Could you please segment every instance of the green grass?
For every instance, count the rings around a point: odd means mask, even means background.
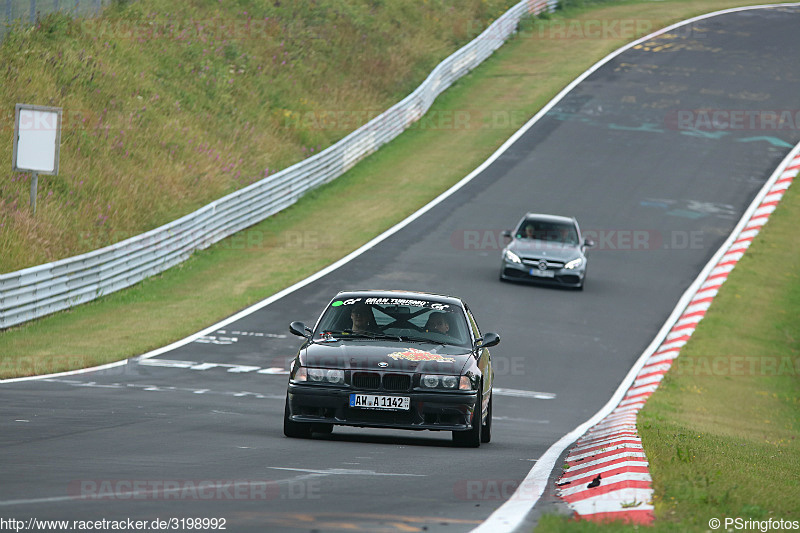
[[[209,2],[175,2],[168,0],[115,1],[99,19],[73,19],[59,12],[42,17],[35,28],[19,28],[8,33],[0,46],[0,104],[7,132],[13,127],[15,102],[63,107],[63,120],[59,176],[40,176],[36,217],[28,207],[29,175],[11,173],[12,143],[6,143],[0,149],[0,274],[86,252],[155,228],[324,149],[360,125],[364,117],[381,112],[410,93],[440,61],[471,39],[510,4],[507,0],[466,0],[456,5],[445,0],[388,2],[321,0]]]

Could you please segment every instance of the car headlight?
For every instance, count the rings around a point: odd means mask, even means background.
[[[510,262],[514,263],[521,264],[522,262],[519,256],[510,250],[506,250],[504,254],[505,259]]]
[[[567,269],[574,269],[580,267],[583,263],[583,258],[577,258],[575,259],[570,261],[565,264],[564,268]]]
[[[421,378],[421,386],[428,388],[436,388],[439,384],[440,380],[440,376],[434,375],[423,375]]]
[[[344,370],[298,367],[293,376],[291,381],[298,382],[333,384],[344,384]]]
[[[422,375],[421,378],[420,383],[423,388],[453,390],[472,390],[472,384],[470,380],[467,376],[444,375]]]

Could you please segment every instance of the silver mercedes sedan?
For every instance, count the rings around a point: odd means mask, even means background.
[[[513,232],[505,231],[502,235],[510,241],[502,252],[500,280],[534,282],[571,287],[581,290],[584,286],[587,266],[585,249],[594,245],[593,241],[582,237],[576,218],[544,214],[528,213],[522,218]]]

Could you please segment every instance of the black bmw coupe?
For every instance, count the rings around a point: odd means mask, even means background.
[[[363,427],[451,431],[454,443],[464,446],[477,447],[491,439],[493,373],[489,349],[501,340],[495,332],[482,334],[468,306],[459,298],[419,292],[371,291],[341,292],[329,302],[313,329],[300,322],[290,323],[290,332],[305,339],[291,365],[284,417],[284,432],[287,437],[306,438],[315,433],[330,433],[335,425]]]

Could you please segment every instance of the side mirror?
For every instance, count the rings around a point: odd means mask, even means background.
[[[511,240],[512,236],[511,231],[509,230],[504,230],[501,235],[502,235],[502,237],[506,239]]]
[[[591,239],[585,238],[583,244],[587,248],[595,246],[595,242]]]
[[[485,348],[491,347],[497,345],[500,341],[500,337],[498,334],[491,332],[485,334],[482,338],[478,340],[476,344],[478,347]]]
[[[295,321],[289,324],[289,331],[293,334],[297,336],[303,337],[307,339],[311,338],[312,329],[311,331],[303,322],[299,321]]]

